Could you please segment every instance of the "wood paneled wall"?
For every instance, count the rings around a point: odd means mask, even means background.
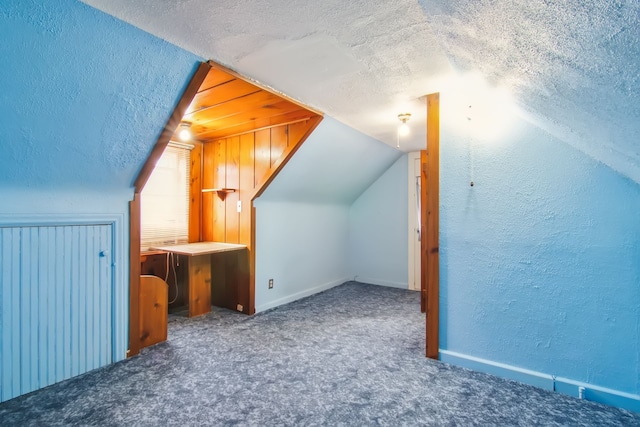
[[[199,152],[192,154],[192,180],[191,209],[199,209],[200,215],[192,211],[190,222],[190,241],[212,241],[246,244],[250,252],[218,257],[226,262],[212,261],[215,271],[212,277],[212,303],[236,310],[240,304],[244,313],[251,314],[255,311],[252,295],[253,269],[254,221],[253,199],[259,195],[319,123],[323,117],[315,116],[309,119],[262,129],[202,143],[200,174],[195,166],[196,158],[200,159]],[[234,189],[234,192],[201,192],[201,189]],[[226,259],[237,255],[237,260]],[[241,207],[238,213],[238,201]],[[232,274],[230,269],[237,272]]]
[[[272,127],[252,132],[204,143],[203,155],[202,188],[229,188],[237,191],[228,193],[219,193],[211,192],[202,194],[202,240],[244,244],[251,247],[251,203],[256,191],[270,176],[285,154],[300,143],[307,130],[316,123],[312,120],[306,120],[295,123]],[[238,213],[238,201],[241,205],[241,209]]]

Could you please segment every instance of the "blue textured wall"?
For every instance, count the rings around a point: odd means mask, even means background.
[[[0,157],[0,187],[50,187],[129,188],[160,133],[198,61],[197,57],[75,0],[37,1],[5,0],[0,6],[0,55],[5,63],[0,69],[2,88],[0,92],[0,129],[2,153]]]
[[[75,0],[37,1],[5,0],[0,3],[0,55],[3,59],[0,75],[0,224],[91,222],[91,218],[115,218],[114,247],[115,304],[114,309],[114,361],[126,357],[128,320],[127,203],[132,196],[132,183],[199,61],[197,57]]]
[[[506,86],[535,124],[559,139],[640,183],[640,152],[637,147],[640,130],[640,82],[638,75],[640,56],[640,1],[580,0],[548,1],[514,0],[503,2],[456,0],[418,0],[428,18],[432,32],[438,35],[439,45],[456,71],[481,73],[490,83]]]
[[[441,138],[441,347],[444,351],[581,382],[637,395],[640,391],[640,225],[640,185],[526,122],[520,121],[499,141],[470,141],[444,129]],[[470,149],[473,153],[475,187],[470,187]]]
[[[400,158],[371,185],[352,205],[349,212],[349,262],[352,274],[358,281],[408,289],[408,157],[405,155]]]

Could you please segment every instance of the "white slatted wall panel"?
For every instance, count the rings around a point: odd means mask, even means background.
[[[112,247],[112,224],[106,225],[75,225],[19,227],[0,227],[0,402],[108,364],[112,362],[112,298],[113,286],[111,261]]]

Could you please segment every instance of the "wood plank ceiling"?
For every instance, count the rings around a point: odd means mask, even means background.
[[[206,142],[241,134],[269,127],[307,120],[320,114],[310,110],[283,96],[278,95],[245,80],[229,70],[210,62],[212,67],[206,77],[182,119],[182,123],[190,123],[193,137],[197,141]],[[180,125],[176,130],[172,139],[179,141],[178,134],[180,130]]]

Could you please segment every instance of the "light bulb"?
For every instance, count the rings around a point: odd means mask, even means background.
[[[186,142],[190,141],[192,137],[192,134],[190,128],[190,124],[184,123],[183,123],[179,132],[178,136],[181,141]]]
[[[180,131],[179,136],[180,140],[184,142],[188,142],[191,138],[191,134],[189,130],[185,129],[184,129]]]
[[[402,113],[398,115],[398,119],[399,119],[401,123],[398,128],[398,137],[402,136],[406,136],[410,134],[410,129],[407,123],[407,121],[411,118],[411,114],[409,113]]]
[[[405,122],[404,122],[399,126],[398,130],[398,134],[401,136],[406,136],[410,134],[410,129],[407,123]]]

